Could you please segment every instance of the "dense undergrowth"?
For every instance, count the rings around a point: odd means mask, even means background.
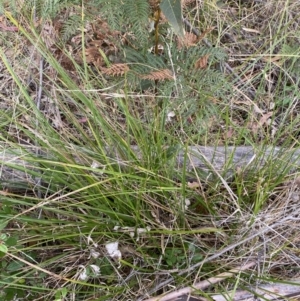
[[[298,193],[297,166],[288,165],[290,158],[286,150],[297,149],[299,133],[299,27],[300,2],[296,1],[182,1],[186,30],[185,38],[181,40],[174,35],[163,15],[159,22],[159,44],[156,50],[157,35],[149,29],[156,13],[155,1],[129,1],[126,8],[114,10],[122,1],[113,0],[110,10],[106,1],[75,2],[59,1],[50,8],[49,1],[25,2],[0,0],[2,12],[0,16],[0,100],[1,160],[2,164],[0,206],[1,250],[0,300],[141,300],[189,286],[250,262],[255,262],[253,268],[193,294],[208,298],[240,287],[249,289],[262,282],[286,280],[298,276]],[[185,168],[191,158],[186,154],[183,166],[176,161],[178,150],[185,151],[190,145],[219,146],[251,146],[257,149],[257,156],[253,159],[251,172],[246,173],[229,159],[221,171],[210,166],[210,171]],[[283,148],[278,159],[266,158],[266,164],[261,166],[261,159],[267,147]]]

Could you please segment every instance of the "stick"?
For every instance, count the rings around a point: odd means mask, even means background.
[[[181,289],[174,292],[169,293],[163,296],[159,296],[144,300],[145,301],[164,301],[175,300],[180,297],[191,293],[196,290],[203,290],[214,284],[216,284],[224,280],[225,279],[229,278],[240,272],[248,269],[252,267],[257,263],[254,262],[250,262],[237,269],[232,269],[228,272],[225,272],[220,274],[215,277],[212,277],[208,279],[197,283],[191,287],[186,287]]]
[[[289,172],[293,172],[300,167],[300,149],[285,149],[277,147],[261,147],[243,146],[235,147],[231,146],[227,147],[223,146],[218,147],[202,146],[195,145],[193,146],[179,148],[170,159],[170,164],[172,163],[174,167],[174,172],[176,171],[180,174],[184,166],[189,174],[194,174],[199,171],[206,173],[206,177],[221,174],[226,180],[238,171],[245,173],[253,171],[257,172],[270,161],[275,171],[279,174],[284,174]],[[10,148],[0,144],[0,188],[12,190],[17,189],[27,189],[36,185],[34,173],[36,167],[32,161],[33,157],[37,163],[43,158],[53,158],[53,162],[57,161],[54,156],[40,149],[38,153],[42,155],[37,157],[36,152],[36,148],[27,146],[18,149]],[[125,163],[118,151],[111,152],[107,150],[107,156],[111,158],[112,163],[125,167],[131,162]],[[143,160],[141,152],[137,146],[132,146],[132,150],[141,161]],[[75,161],[80,165],[85,165],[87,164],[73,155]]]

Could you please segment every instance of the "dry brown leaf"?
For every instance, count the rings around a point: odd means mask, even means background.
[[[260,118],[259,123],[260,126],[263,126],[267,121],[273,114],[273,112],[271,111],[265,114],[262,114],[264,115]]]
[[[258,30],[244,27],[242,29],[247,32],[260,34],[262,33]]]
[[[215,27],[211,27],[206,30],[198,37],[194,34],[191,32],[187,32],[185,33],[184,38],[178,38],[177,41],[177,45],[178,49],[181,49],[183,47],[189,47],[196,46],[201,40],[205,38],[206,35],[212,31]]]
[[[57,30],[55,28],[54,24],[50,21],[48,21],[43,24],[41,32],[41,37],[48,49],[52,49],[52,45],[53,46],[57,43],[59,35]]]
[[[6,26],[0,23],[0,29],[4,31],[15,32],[17,32],[19,30],[18,27],[14,26]]]
[[[196,189],[202,186],[200,184],[198,181],[188,181],[186,184],[187,187],[191,189]],[[182,187],[182,183],[178,183],[177,186]]]
[[[95,65],[95,66],[99,68],[102,66],[104,66],[104,61],[102,56],[100,52],[98,47],[94,46],[90,47],[85,50],[86,60],[87,63],[91,63]]]
[[[114,76],[122,76],[127,72],[129,71],[129,68],[127,64],[121,63],[123,64],[114,64],[112,65],[108,68],[101,68],[101,70],[104,74]]]
[[[6,188],[2,190],[0,190],[0,195],[2,195],[6,196],[10,194],[7,188]]]
[[[154,11],[158,9],[160,2],[159,0],[149,0],[149,4],[152,10]]]
[[[1,17],[0,15],[0,30],[14,32],[18,31],[18,27],[14,26],[7,26],[6,18],[3,14]]]
[[[195,63],[195,69],[206,69],[207,67],[208,61],[208,57],[209,59],[210,54],[207,54],[197,60]]]
[[[208,33],[209,34],[213,29],[214,31],[215,27],[210,27],[204,31],[197,39],[197,43],[204,39]]]
[[[254,134],[256,134],[258,132],[259,128],[260,128],[267,123],[268,119],[273,115],[273,113],[271,110],[270,112],[263,114],[261,118],[260,118],[258,122],[254,123],[254,122],[251,123],[249,127]]]
[[[187,183],[187,187],[191,189],[196,189],[200,187],[200,183],[196,181],[192,181],[194,182],[189,182]]]
[[[262,60],[268,63],[273,63],[278,66],[282,65],[284,61],[282,56],[280,55],[275,55],[271,56],[263,57]]]
[[[229,128],[224,134],[224,138],[227,139],[229,139],[233,137],[235,133],[235,132],[233,128]]]
[[[189,5],[195,2],[195,0],[182,0],[181,3],[181,5],[182,9],[183,9]]]
[[[115,43],[116,37],[120,36],[120,32],[118,31],[111,30],[106,22],[100,19],[98,19],[90,23],[88,23],[86,27],[86,35],[87,37],[85,49],[86,62],[91,63],[99,68],[105,66],[103,56],[103,52],[108,58],[111,54],[115,55],[119,51]],[[78,45],[78,49],[81,49],[82,37],[81,33],[71,38],[72,44]],[[74,49],[74,55],[75,59],[79,64],[83,64],[82,52]]]
[[[140,78],[144,79],[155,80],[160,80],[158,81],[167,80],[173,80],[173,76],[171,71],[168,69],[161,69],[163,70],[155,71],[154,71],[148,74],[144,75],[140,75]]]
[[[177,45],[178,49],[180,49],[184,47],[188,47],[187,48],[192,46],[196,46],[197,42],[198,39],[196,35],[190,32],[186,32],[184,36],[184,38],[178,38],[177,41]]]

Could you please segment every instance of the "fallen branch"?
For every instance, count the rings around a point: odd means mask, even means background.
[[[210,295],[210,298],[215,301],[226,301],[230,300],[235,301],[246,301],[269,300],[280,300],[300,296],[300,279],[295,279],[292,281],[287,281],[287,283],[279,283],[263,284],[254,288],[250,288],[247,290],[238,290],[225,292],[222,294],[216,294]],[[195,301],[199,300],[204,301],[209,301],[206,298],[198,296],[192,296],[193,292],[199,291],[203,291],[213,285],[218,283],[252,267],[257,263],[254,262],[249,262],[238,269],[236,268],[229,271],[199,282],[190,287],[186,287],[173,292],[158,296],[148,299],[144,299],[144,301]]]
[[[212,299],[216,301],[225,301],[229,300],[238,301],[245,301],[268,300],[281,300],[298,296],[300,296],[300,278],[292,281],[288,281],[288,283],[277,283],[267,284],[261,285],[254,289],[249,289],[248,291],[244,290],[239,290],[235,292],[228,292],[223,295],[211,295]]]
[[[169,159],[173,161],[175,170],[186,168],[187,172],[196,173],[200,171],[210,174],[222,173],[222,176],[230,177],[237,171],[245,173],[255,170],[256,172],[270,161],[274,170],[279,173],[283,173],[295,171],[300,165],[300,149],[284,149],[277,147],[255,147],[250,146],[228,147],[220,147],[198,146],[196,145],[185,148],[178,149],[174,156]],[[36,163],[31,163],[34,161],[38,162],[41,158],[36,156],[36,148],[30,147],[25,147],[17,149],[6,148],[2,147],[2,151],[0,151],[0,161],[1,167],[0,180],[1,188],[14,189],[19,189],[31,187],[35,185],[36,171]],[[122,166],[126,166],[125,160],[123,160],[121,155],[117,153],[112,153],[110,149],[107,154],[115,164]],[[142,154],[137,146],[132,146],[133,153],[142,161]],[[77,164],[86,165],[76,154],[73,154],[74,159]],[[39,154],[43,154],[42,157],[51,158],[56,161],[54,157],[40,150]]]
[[[203,290],[226,279],[231,277],[240,272],[248,269],[252,267],[257,263],[253,262],[250,262],[237,269],[233,269],[228,272],[222,273],[215,277],[212,277],[206,280],[197,283],[192,286],[194,287],[186,287],[176,291],[167,294],[163,296],[159,296],[148,299],[143,300],[145,301],[165,301],[178,300],[178,298],[184,296],[193,292],[194,291],[199,290]]]
[[[252,288],[248,290],[241,290],[224,292],[224,294],[215,295],[211,295],[209,300],[220,301],[226,301],[230,300],[235,301],[245,301],[274,300],[285,300],[289,298],[294,298],[291,300],[298,300],[300,295],[300,279],[298,279],[288,283],[276,283],[260,285],[260,286],[254,289]],[[177,297],[174,299],[168,299],[171,301],[209,301],[206,298],[198,296],[194,296],[186,294]],[[155,299],[160,301],[163,299]],[[294,297],[298,297],[297,299]]]

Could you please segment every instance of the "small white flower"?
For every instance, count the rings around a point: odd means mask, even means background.
[[[110,257],[118,261],[122,258],[122,255],[119,249],[118,248],[118,242],[113,242],[111,243],[107,243],[105,246],[108,253]]]
[[[84,281],[88,279],[88,274],[87,276],[86,268],[82,265],[78,266],[82,268],[81,274],[80,272],[79,276],[79,280],[80,280]]]
[[[97,259],[100,255],[101,254],[94,249],[91,249],[90,252],[90,257],[95,258],[93,259]]]
[[[148,25],[148,32],[150,33],[155,30],[155,26],[154,28],[155,22],[152,20],[151,19]]]
[[[121,251],[119,250],[117,250],[113,252],[111,256],[111,257],[117,261],[120,261],[122,257]]]
[[[91,168],[96,169],[97,169],[97,174],[101,175],[105,172],[106,166],[96,161],[93,161],[91,165]]]
[[[136,241],[139,241],[140,235],[144,233],[148,232],[152,229],[149,227],[145,227],[147,228],[137,228],[136,233],[137,233],[137,237]]]
[[[142,228],[137,228],[137,229],[134,227],[123,227],[115,226],[114,229],[114,231],[120,231],[118,232],[128,233],[131,238],[135,238],[133,237],[137,236],[137,242],[139,239],[140,234],[146,233],[147,232],[151,230],[151,228],[150,227]]]
[[[171,122],[173,117],[177,116],[176,115],[174,111],[171,111],[167,113],[167,117],[166,120],[167,122]]]
[[[118,250],[118,242],[110,242],[112,243],[107,243],[105,246],[108,253],[110,256],[114,251]]]
[[[91,165],[91,168],[95,169],[101,166],[100,163],[96,162],[98,161],[93,161]]]
[[[92,270],[95,276],[98,276],[100,273],[100,267],[96,265],[92,265],[94,264],[90,265],[90,267]]]
[[[187,210],[191,203],[189,199],[185,199],[185,210]]]
[[[98,244],[94,242],[90,235],[87,237],[87,244],[89,245],[92,244],[96,249],[98,246]]]

